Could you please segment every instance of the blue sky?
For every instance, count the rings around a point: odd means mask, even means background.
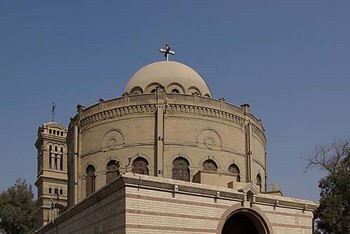
[[[226,101],[238,105],[248,102],[254,115],[263,120],[268,141],[268,183],[277,182],[285,195],[318,201],[318,181],[324,174],[316,170],[304,174],[305,164],[299,156],[310,154],[316,144],[329,143],[336,139],[349,137],[350,128],[349,124],[350,30],[350,1],[148,1],[11,1],[1,0],[0,5],[0,155],[0,190],[4,190],[20,177],[25,178],[32,184],[36,178],[36,151],[34,146],[38,126],[51,120],[51,102],[56,102],[56,121],[67,126],[70,118],[75,115],[77,103],[87,106],[96,103],[99,98],[107,99],[120,96],[129,78],[142,66],[164,58],[157,50],[169,42],[177,54],[170,59],[187,64],[196,70],[205,78],[215,98],[224,97]]]

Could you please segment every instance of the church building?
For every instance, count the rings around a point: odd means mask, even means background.
[[[169,55],[174,54],[168,45],[160,51],[165,55],[165,61],[154,62],[139,69],[130,79],[120,97],[108,100],[100,99],[96,104],[86,107],[78,104],[76,115],[72,118],[67,128],[55,122],[48,122],[39,127],[37,140],[35,144],[37,151],[37,182],[38,194],[37,207],[38,233],[114,233],[129,234],[133,233],[172,234],[208,233],[213,234],[249,233],[254,234],[310,234],[313,230],[313,213],[317,205],[310,201],[286,197],[274,185],[271,192],[267,187],[266,143],[265,130],[261,121],[250,112],[248,104],[237,106],[213,97],[210,89],[201,75],[189,66],[175,61],[169,61]]]

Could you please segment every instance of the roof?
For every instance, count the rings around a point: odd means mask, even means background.
[[[187,94],[191,95],[195,93],[201,96],[211,97],[212,96],[209,88],[204,80],[200,74],[190,67],[184,64],[178,62],[172,61],[160,61],[145,66],[138,70],[131,78],[127,84],[124,91],[132,95],[134,94],[151,93],[155,91],[156,87],[160,85],[164,87],[166,92],[170,93],[174,93]]]

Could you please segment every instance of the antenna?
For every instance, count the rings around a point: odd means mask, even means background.
[[[56,106],[54,102],[52,104],[52,122],[55,122],[55,110]]]

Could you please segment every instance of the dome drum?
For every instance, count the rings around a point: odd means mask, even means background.
[[[212,177],[218,177],[223,172],[226,178],[222,185],[229,182],[230,178],[236,182],[235,175],[230,175],[228,170],[233,158],[241,173],[239,177],[243,182],[249,178],[246,174],[245,157],[246,152],[244,140],[246,139],[246,124],[252,124],[254,131],[252,131],[253,173],[257,174],[259,169],[263,179],[265,174],[264,159],[266,141],[262,124],[253,115],[245,113],[241,108],[219,100],[197,96],[169,94],[165,93],[160,100],[158,94],[125,95],[119,98],[103,101],[86,109],[82,108],[79,111],[80,120],[73,117],[70,127],[69,132],[74,132],[73,128],[79,121],[81,150],[80,155],[84,160],[84,165],[88,165],[90,161],[96,165],[96,175],[106,170],[101,161],[105,156],[119,158],[121,167],[121,174],[129,162],[129,158],[139,154],[151,160],[148,165],[148,172],[157,177],[159,170],[165,178],[172,178],[173,157],[188,157],[189,171],[188,180],[200,181],[196,175],[202,169],[201,163],[209,156],[214,158],[218,169],[217,173],[201,173],[205,177],[201,183],[212,183]],[[161,168],[154,155],[158,154],[159,146],[164,155]],[[96,179],[97,187],[101,187],[105,184],[105,179]],[[72,149],[73,142],[69,139],[68,146]],[[155,92],[161,92],[160,87]]]

